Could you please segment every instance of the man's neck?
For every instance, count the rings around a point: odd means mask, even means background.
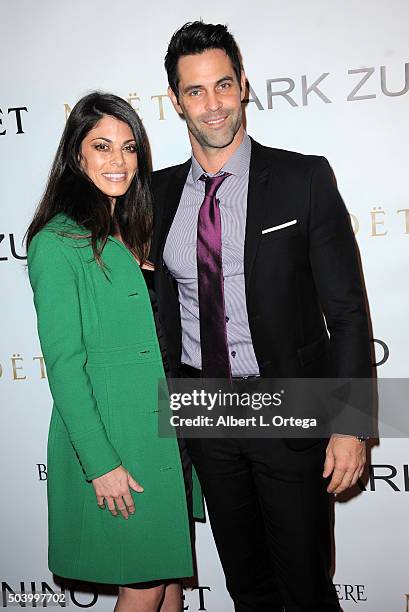
[[[195,139],[191,137],[192,151],[195,158],[206,173],[213,174],[217,173],[225,164],[242,143],[244,136],[244,129],[241,125],[233,140],[228,146],[221,148],[202,147]]]

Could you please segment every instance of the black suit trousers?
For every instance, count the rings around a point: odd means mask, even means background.
[[[330,500],[326,490],[328,483],[322,476],[325,454],[325,443],[321,442],[307,449],[300,451],[290,449],[282,439],[229,438],[205,439],[186,439],[188,451],[199,478],[205,497],[214,538],[226,578],[227,588],[234,602],[236,612],[331,612],[340,610],[335,590],[330,576],[331,558],[331,537]],[[240,390],[245,391],[246,383],[240,382]]]

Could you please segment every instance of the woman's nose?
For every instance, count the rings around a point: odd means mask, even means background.
[[[124,159],[123,152],[122,150],[114,150],[112,153],[110,163],[116,165],[121,165],[124,163]]]

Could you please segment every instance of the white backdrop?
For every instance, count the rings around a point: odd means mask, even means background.
[[[253,96],[247,108],[248,132],[263,144],[326,156],[334,168],[340,190],[353,219],[364,268],[374,331],[379,377],[408,377],[407,273],[409,232],[408,159],[409,42],[406,25],[409,21],[409,4],[404,0],[313,0],[264,0],[240,4],[234,0],[208,0],[192,8],[192,1],[175,0],[171,3],[124,0],[109,2],[105,0],[32,1],[14,0],[0,5],[0,107],[1,201],[0,216],[1,332],[0,361],[1,433],[0,576],[3,598],[7,590],[60,589],[47,569],[46,542],[46,440],[51,402],[43,367],[21,241],[44,184],[69,108],[88,90],[99,88],[128,98],[142,116],[150,138],[155,169],[185,160],[190,152],[184,124],[178,119],[165,95],[167,86],[163,58],[170,35],[184,22],[196,19],[227,23],[240,44]],[[366,490],[336,504],[336,583],[344,611],[409,612],[408,443],[402,440],[384,440],[371,452],[371,477]],[[186,611],[228,612],[232,610],[208,525],[198,526],[199,590],[186,590]],[[91,592],[74,585],[69,605],[112,610],[115,596]]]

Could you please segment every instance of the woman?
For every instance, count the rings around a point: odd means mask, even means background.
[[[158,401],[157,384],[164,374],[148,292],[141,269],[146,267],[152,221],[152,212],[149,185],[149,149],[146,135],[139,117],[125,101],[113,95],[94,92],[80,100],[70,114],[52,167],[45,193],[27,233],[28,267],[37,313],[39,334],[54,403],[51,418],[48,442],[49,569],[56,574],[68,578],[120,585],[116,611],[181,611],[181,593],[177,578],[192,575],[192,559],[185,491],[177,438],[157,438]]]

